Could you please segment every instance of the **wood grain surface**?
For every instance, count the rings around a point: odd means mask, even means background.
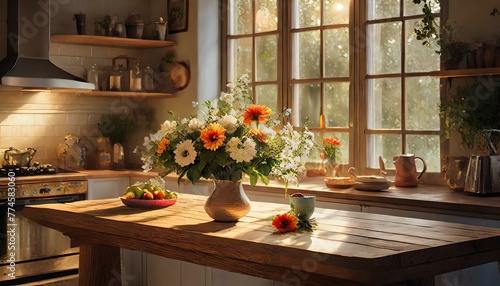
[[[53,204],[25,207],[23,214],[38,223],[61,231],[85,244],[87,248],[95,244],[113,251],[114,246],[133,249],[167,257],[289,283],[293,285],[384,285],[403,281],[428,279],[434,275],[497,260],[500,255],[500,230],[482,227],[426,220],[317,208],[313,216],[318,221],[318,228],[312,233],[275,234],[270,222],[273,216],[288,210],[288,205],[253,202],[251,212],[245,217],[234,223],[213,222],[204,211],[203,207],[206,197],[194,195],[181,194],[176,204],[163,209],[149,210],[126,207],[119,199],[82,201],[66,204]],[[100,272],[99,263],[85,267],[81,275],[87,278],[89,270]],[[91,263],[91,254],[86,254],[84,264]],[[80,282],[91,283],[81,278]]]

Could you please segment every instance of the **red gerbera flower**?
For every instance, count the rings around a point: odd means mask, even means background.
[[[293,215],[289,213],[285,213],[283,214],[279,214],[274,217],[272,222],[272,226],[276,228],[278,232],[282,233],[296,230],[298,225],[298,218]]]
[[[244,120],[243,122],[248,125],[251,125],[252,122],[265,122],[267,121],[267,117],[271,114],[272,110],[266,106],[262,105],[250,105],[246,110],[244,114],[242,115]]]
[[[213,123],[208,126],[204,129],[200,131],[201,139],[203,141],[204,145],[205,148],[214,151],[218,149],[223,143],[225,139],[225,130],[223,126],[217,123]]]

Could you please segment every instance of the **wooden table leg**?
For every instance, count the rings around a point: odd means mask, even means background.
[[[79,270],[79,285],[99,285],[122,286],[121,275],[120,247],[95,244],[81,244],[80,247]]]

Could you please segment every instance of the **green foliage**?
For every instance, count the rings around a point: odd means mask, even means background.
[[[440,116],[445,119],[446,133],[448,139],[451,134],[451,130],[455,130],[461,135],[461,144],[470,148],[475,148],[473,146],[484,147],[480,144],[484,138],[483,130],[488,129],[500,129],[500,109],[497,107],[500,106],[500,87],[497,86],[493,87],[489,81],[489,85],[482,83],[478,83],[462,87],[457,87],[455,95],[445,102],[440,105]]]
[[[418,25],[414,30],[417,40],[422,41],[422,44],[426,46],[431,46],[429,41],[434,40],[439,42],[441,36],[440,31],[440,27],[438,22],[433,14],[433,7],[440,5],[440,0],[413,0],[413,3],[418,5],[423,3],[422,11],[424,16]],[[437,51],[435,52],[439,53],[442,51]]]
[[[110,138],[111,144],[118,143],[125,143],[126,137],[136,131],[138,126],[135,119],[128,114],[108,114],[101,117],[101,121],[98,125],[99,130],[103,136]]]

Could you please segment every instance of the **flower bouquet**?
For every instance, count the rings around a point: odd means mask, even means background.
[[[340,149],[341,145],[342,145],[340,141],[334,138],[324,137],[323,140],[322,152],[320,156],[322,160],[326,161],[326,165],[325,167],[327,176],[334,177],[336,176],[336,171],[341,155]]]
[[[203,178],[207,179],[240,181],[246,173],[252,186],[260,181],[268,185],[270,176],[282,180],[287,188],[289,183],[297,183],[297,174],[306,170],[301,158],[307,157],[313,145],[313,134],[305,127],[298,131],[289,124],[282,124],[291,111],[287,109],[280,113],[273,113],[268,106],[253,104],[249,84],[249,75],[242,75],[235,83],[228,83],[229,92],[222,92],[217,101],[193,102],[193,106],[198,109],[198,116],[193,115],[188,118],[178,119],[173,113],[169,112],[173,119],[165,121],[158,131],[145,138],[144,147],[142,151],[143,169],[148,171],[157,166],[162,170],[161,175],[176,173],[180,179],[185,176],[193,183]]]

